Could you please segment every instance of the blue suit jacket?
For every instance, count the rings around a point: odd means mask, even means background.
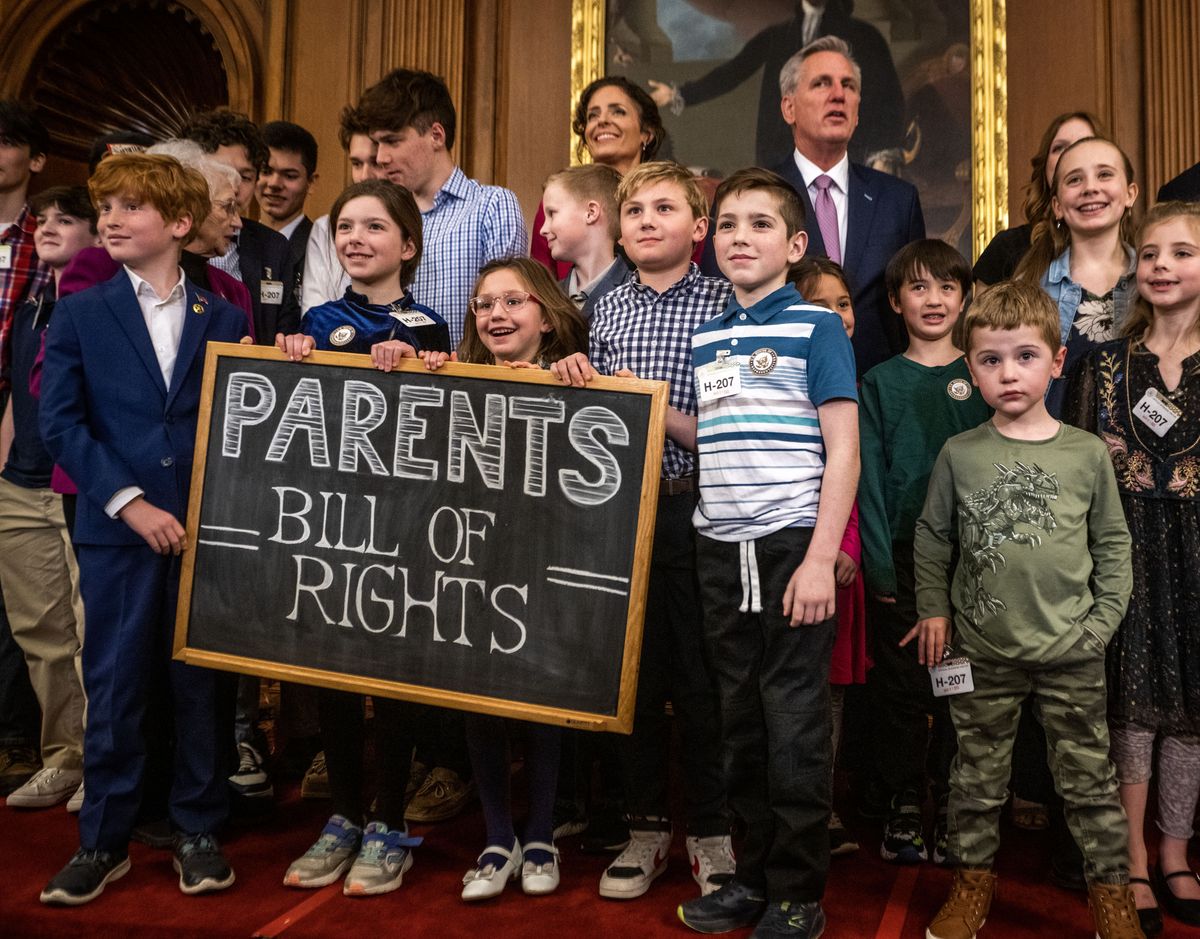
[[[111,280],[59,301],[47,335],[39,422],[48,451],[80,488],[75,535],[79,544],[140,545],[145,542],[120,520],[108,518],[104,505],[123,487],[139,486],[150,503],[185,521],[200,400],[205,345],[209,341],[235,342],[248,333],[245,312],[186,281],[185,318],[170,388],[166,386],[129,277],[123,268]]]
[[[851,281],[856,322],[853,342],[859,375],[905,349],[907,340],[901,318],[893,312],[888,302],[884,275],[889,260],[901,248],[913,241],[925,238],[925,226],[916,187],[898,178],[851,162],[849,174],[847,242],[842,264]],[[789,158],[775,170],[796,188],[805,206],[806,216],[805,228],[809,237],[806,256],[823,256],[827,254],[807,189],[793,158]]]

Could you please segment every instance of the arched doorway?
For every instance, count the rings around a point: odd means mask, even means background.
[[[100,134],[121,129],[139,129],[159,138],[176,133],[190,111],[225,105],[254,114],[260,93],[257,77],[262,57],[262,10],[256,0],[68,0],[50,5],[41,0],[17,0],[0,28],[0,94],[32,101],[52,134],[51,159],[37,186],[81,182],[86,178],[86,160],[91,141]]]

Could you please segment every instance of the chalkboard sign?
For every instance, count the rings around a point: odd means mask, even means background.
[[[566,388],[542,371],[450,364],[431,374],[417,359],[388,374],[373,370],[366,356],[324,352],[294,364],[272,348],[213,343],[208,346],[190,502],[175,642],[176,657],[193,664],[550,723],[627,732],[631,729],[668,388],[661,382],[601,378],[585,389]]]

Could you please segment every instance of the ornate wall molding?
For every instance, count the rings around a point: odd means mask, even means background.
[[[1006,0],[972,0],[971,52],[972,56],[973,161],[972,174],[973,204],[972,223],[974,256],[978,255],[997,232],[1008,226],[1008,188],[1007,65]]]

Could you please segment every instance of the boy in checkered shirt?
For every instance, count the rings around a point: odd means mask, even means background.
[[[630,820],[630,843],[605,871],[599,887],[602,896],[623,900],[641,896],[665,869],[672,839],[667,797],[669,722],[663,708],[669,699],[679,723],[688,824],[686,843],[694,877],[704,894],[712,892],[732,876],[733,867],[716,735],[716,692],[703,649],[692,515],[698,495],[695,456],[691,451],[697,407],[691,372],[691,336],[697,327],[723,310],[732,288],[726,281],[703,276],[690,258],[708,226],[706,200],[688,171],[672,162],[648,162],[625,175],[618,191],[622,245],[637,270],[636,276],[599,299],[590,324],[590,355],[576,354],[553,365],[551,370],[565,383],[583,387],[597,373],[670,382],[667,434],[662,466],[633,733],[616,741]]]

